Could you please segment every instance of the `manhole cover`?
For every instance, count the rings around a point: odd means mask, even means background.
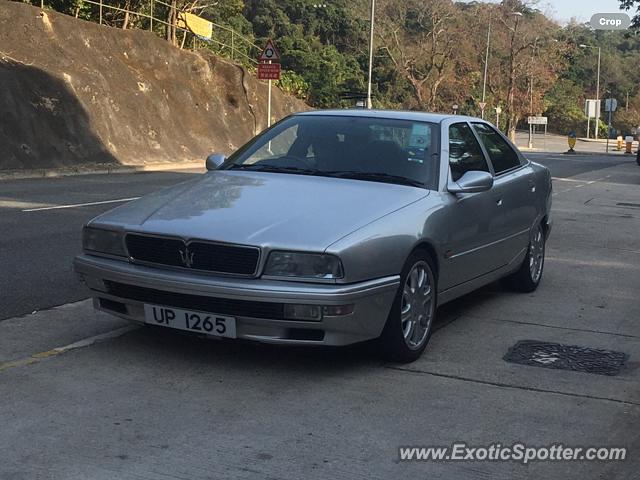
[[[622,352],[538,341],[528,340],[521,340],[511,347],[503,358],[507,362],[525,365],[556,369],[562,369],[604,375],[618,375],[628,356]]]

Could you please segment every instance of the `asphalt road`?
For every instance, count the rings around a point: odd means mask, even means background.
[[[640,169],[632,159],[588,156],[529,155],[551,167],[554,178],[554,229],[549,243],[543,281],[538,291],[523,296],[494,283],[440,309],[434,335],[424,357],[410,365],[383,364],[370,343],[342,349],[283,348],[240,342],[213,342],[151,329],[139,329],[107,315],[94,313],[88,301],[71,302],[83,297],[70,270],[69,258],[78,250],[80,224],[112,204],[28,212],[22,210],[131,197],[188,177],[176,174],[118,175],[0,183],[2,246],[2,309],[9,305],[19,314],[8,313],[0,328],[0,478],[16,480],[49,479],[352,479],[426,478],[567,479],[633,478],[640,469],[640,362],[640,304],[637,293],[640,276]],[[629,453],[625,462],[534,462],[526,466],[515,462],[400,462],[398,446],[447,446],[455,442],[476,446],[522,442],[530,446],[625,446]],[[612,376],[518,365],[502,360],[508,349],[524,339],[619,351],[629,356],[621,374]],[[32,308],[38,313],[17,316]]]
[[[86,298],[86,291],[77,279],[72,270],[71,260],[80,250],[82,225],[99,214],[123,203],[117,200],[137,197],[169,185],[186,180],[197,173],[165,172],[105,175],[93,175],[40,179],[28,179],[0,182],[0,273],[0,320]],[[87,205],[96,202],[113,202]]]

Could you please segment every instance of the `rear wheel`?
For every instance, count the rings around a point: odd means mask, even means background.
[[[380,339],[382,348],[386,358],[391,361],[405,363],[411,362],[419,358],[426,347],[429,340],[435,315],[437,296],[437,285],[435,271],[432,260],[429,255],[421,251],[416,251],[409,257],[402,271],[400,286],[384,329]]]
[[[536,290],[541,280],[544,265],[545,255],[545,235],[541,225],[537,225],[533,231],[526,256],[519,270],[509,277],[510,283],[518,290],[526,293]]]

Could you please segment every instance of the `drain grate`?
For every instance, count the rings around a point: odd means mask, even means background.
[[[628,357],[625,353],[615,351],[530,340],[521,340],[511,347],[503,358],[507,362],[538,367],[567,370],[612,376],[618,375]]]

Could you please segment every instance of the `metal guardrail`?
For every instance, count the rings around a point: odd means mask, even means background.
[[[227,26],[211,22],[213,27],[214,34],[221,31],[226,33],[229,39],[225,39],[220,37],[216,38],[206,39],[193,34],[190,30],[174,25],[175,30],[183,32],[185,36],[182,42],[182,47],[186,40],[186,35],[192,35],[194,39],[209,43],[216,45],[219,49],[216,53],[220,54],[234,61],[240,60],[246,62],[250,65],[255,65],[258,63],[257,56],[261,50],[255,43],[245,36],[239,33]],[[142,12],[127,9],[107,4],[102,0],[81,0],[81,3],[85,3],[97,6],[99,9],[99,22],[102,26],[104,11],[106,9],[129,14],[149,20],[149,30],[153,32],[154,23],[171,27],[172,25],[165,20],[153,16],[154,6],[158,4],[170,8],[174,8],[170,5],[160,0],[149,0],[149,14]],[[256,53],[252,57],[251,53]]]

